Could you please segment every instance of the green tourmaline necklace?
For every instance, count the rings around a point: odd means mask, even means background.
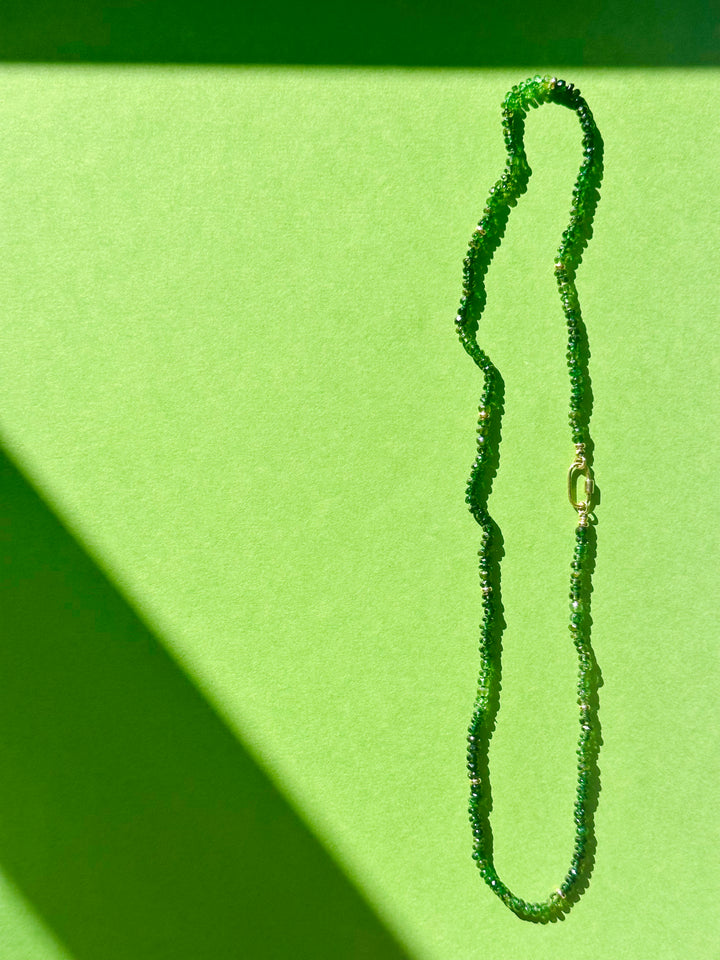
[[[568,911],[587,885],[592,865],[594,841],[593,818],[598,793],[597,758],[600,740],[596,696],[601,677],[590,645],[590,581],[595,555],[595,534],[592,511],[595,488],[590,462],[592,445],[588,434],[591,403],[587,339],[574,282],[576,269],[589,238],[602,174],[602,141],[588,106],[576,88],[556,78],[534,77],[512,88],[503,102],[503,129],[507,155],[505,171],[490,191],[483,216],[474,232],[464,264],[463,296],[455,323],[461,344],[484,374],[477,432],[477,452],[467,486],[466,503],[482,530],[479,561],[483,616],[481,626],[479,683],[468,736],[468,769],[471,787],[469,811],[473,835],[473,857],[485,882],[519,918],[542,923],[555,920]],[[575,453],[568,475],[569,500],[578,514],[570,581],[570,633],[579,658],[578,695],[580,729],[577,752],[578,783],[574,809],[575,841],[570,867],[561,884],[543,901],[527,902],[514,895],[499,877],[494,867],[490,821],[491,797],[488,764],[489,745],[499,706],[501,661],[502,609],[500,598],[500,559],[503,539],[486,506],[499,458],[500,425],[503,409],[504,384],[498,371],[476,342],[477,324],[485,305],[484,276],[503,235],[511,209],[525,190],[531,173],[524,150],[524,121],[529,109],[550,101],[575,110],[583,132],[583,160],[574,190],[570,222],[563,234],[555,263],[555,273],[568,331],[567,358],[571,383],[569,420]],[[584,496],[579,500],[575,489],[581,476],[584,481]]]

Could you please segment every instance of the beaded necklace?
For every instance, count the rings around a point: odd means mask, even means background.
[[[482,529],[479,565],[483,615],[481,627],[479,683],[468,735],[467,764],[471,787],[469,809],[473,838],[473,857],[485,882],[519,918],[540,923],[556,920],[566,913],[586,888],[592,867],[594,848],[593,818],[599,789],[597,758],[600,742],[597,689],[602,682],[590,643],[590,581],[595,557],[595,534],[592,511],[595,488],[591,468],[589,351],[574,281],[576,269],[589,238],[602,176],[602,141],[589,108],[577,89],[561,80],[537,76],[514,86],[503,101],[503,131],[507,154],[506,169],[490,191],[483,215],[473,234],[464,264],[463,293],[455,325],[461,342],[484,376],[477,431],[477,451],[465,494],[470,511]],[[574,809],[575,839],[570,868],[562,883],[542,902],[528,902],[515,896],[497,875],[493,860],[493,840],[489,817],[492,804],[488,762],[489,745],[499,707],[503,620],[500,593],[500,561],[503,535],[488,513],[487,502],[499,461],[500,426],[503,410],[504,385],[500,373],[476,343],[477,324],[486,303],[484,276],[503,235],[511,209],[526,189],[531,172],[524,150],[524,123],[528,110],[548,101],[576,111],[583,131],[583,160],[573,192],[572,214],[555,259],[555,274],[568,330],[567,358],[571,382],[569,420],[575,453],[568,475],[568,498],[578,514],[570,583],[570,632],[578,657],[578,697],[580,730],[578,744],[578,782]],[[575,489],[581,476],[584,480],[584,498],[579,500]]]

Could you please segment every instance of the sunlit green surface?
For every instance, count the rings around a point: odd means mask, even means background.
[[[471,459],[480,382],[452,329],[468,237],[504,161],[499,106],[517,71],[372,71],[333,69],[3,67],[2,383],[0,424],[9,452],[243,745],[270,776],[413,959],[571,960],[589,943],[598,957],[676,958],[680,941],[687,956],[710,960],[715,897],[709,848],[716,735],[709,717],[717,687],[711,608],[717,585],[709,544],[717,524],[708,506],[715,393],[716,135],[706,116],[719,82],[711,71],[573,71],[605,140],[605,173],[592,241],[576,279],[592,350],[595,462],[600,495],[593,645],[603,673],[597,863],[589,890],[565,922],[543,930],[520,922],[485,890],[471,864],[463,741],[473,697],[480,602],[476,566],[478,532],[462,501]],[[574,656],[567,628],[566,595],[574,519],[563,485],[571,457],[563,322],[551,267],[580,159],[577,125],[567,111],[545,107],[528,119],[526,143],[533,176],[487,277],[488,305],[479,337],[507,383],[501,466],[490,507],[505,536],[503,591],[506,615],[502,704],[491,752],[496,866],[521,897],[543,896],[566,868],[571,847],[575,741]],[[154,959],[174,940],[158,890],[130,893],[150,852],[143,829],[127,833],[127,873],[114,881],[127,910],[108,909],[107,939],[89,942],[79,919],[99,895],[92,878],[104,862],[92,776],[113,777],[117,743],[82,782],[63,780],[71,877],[87,868],[89,889],[64,887],[60,849],[42,837],[57,793],[56,763],[20,752],[24,803],[5,777],[0,863],[28,905],[3,907],[3,924],[33,933],[11,938],[7,960],[49,960],[48,938],[58,936],[78,960],[114,959],[114,944],[146,926],[157,936]],[[43,610],[43,581],[31,594],[33,630],[83,694],[67,717],[23,700],[35,749],[66,750],[71,762],[100,671],[73,652],[72,632]],[[126,693],[139,743],[145,714],[153,737],[141,753],[148,772],[166,714],[171,659]],[[199,699],[172,674],[183,743],[170,742],[169,764],[183,759],[196,708],[205,719],[192,749],[223,741],[221,771],[237,756]],[[115,633],[114,601],[102,586],[88,600],[68,574],[87,644],[96,618],[100,645]],[[292,907],[284,896],[246,911],[280,918]],[[214,933],[212,960],[237,956],[238,943]],[[322,932],[337,904],[329,891],[327,914],[315,907],[308,922]],[[13,669],[3,669],[3,703],[19,696]],[[231,845],[222,863],[236,890],[242,889]],[[119,730],[124,778],[132,766],[132,741]],[[7,708],[7,751],[23,742]],[[269,958],[267,941],[249,941],[249,956]],[[64,561],[77,574],[84,564],[68,545]],[[198,933],[219,912],[198,908]],[[24,618],[18,606],[12,636],[21,640]],[[142,771],[132,783],[138,803],[144,798]],[[35,666],[52,679],[52,660]]]

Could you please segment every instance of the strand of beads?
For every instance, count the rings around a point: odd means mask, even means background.
[[[579,896],[591,868],[589,849],[592,820],[591,778],[595,768],[599,738],[595,705],[597,682],[594,660],[589,642],[589,598],[594,532],[589,522],[594,487],[589,462],[589,416],[591,400],[587,360],[589,352],[574,281],[576,268],[589,238],[602,174],[602,141],[589,108],[577,89],[553,77],[535,77],[512,88],[503,104],[503,132],[507,154],[506,168],[490,193],[464,262],[463,291],[455,325],[462,345],[484,375],[477,430],[477,451],[466,489],[466,503],[482,529],[479,566],[483,608],[480,643],[480,677],[468,737],[467,764],[471,786],[469,812],[473,836],[473,855],[483,879],[505,904],[522,919],[545,923],[561,916]],[[503,390],[502,378],[476,340],[477,325],[485,305],[484,276],[503,235],[511,209],[525,190],[531,173],[524,150],[524,121],[529,109],[549,101],[575,110],[583,131],[583,159],[573,194],[570,223],[563,233],[555,264],[555,273],[568,330],[567,358],[571,384],[569,420],[576,453],[569,475],[570,500],[578,512],[570,587],[570,631],[578,656],[578,697],[580,728],[577,752],[578,778],[574,812],[575,840],[570,869],[561,884],[543,901],[529,902],[516,897],[502,881],[494,868],[489,813],[491,806],[488,752],[499,704],[501,661],[502,610],[499,597],[499,560],[502,538],[486,507],[498,459]],[[573,490],[578,475],[585,475],[586,499],[577,503]]]

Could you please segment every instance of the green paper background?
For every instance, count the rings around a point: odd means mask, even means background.
[[[565,921],[544,928],[521,923],[484,888],[470,858],[464,743],[476,678],[480,603],[476,563],[479,533],[463,503],[480,390],[478,373],[455,339],[453,326],[467,241],[504,159],[498,107],[508,87],[532,71],[270,67],[3,65],[1,430],[9,460],[3,464],[0,854],[2,960],[212,960],[290,956],[427,960],[716,957],[717,730],[715,457],[717,358],[717,125],[709,121],[720,87],[716,70],[565,70],[587,97],[605,141],[605,175],[592,238],[577,277],[590,342],[596,474],[601,493],[592,641],[603,674],[597,863],[588,891]],[[503,597],[506,613],[502,705],[491,751],[496,867],[520,897],[544,897],[565,876],[572,845],[576,664],[567,626],[567,590],[575,520],[564,493],[570,447],[563,319],[551,270],[580,157],[579,130],[571,113],[546,106],[527,120],[527,152],[534,172],[487,277],[488,303],[479,338],[506,380],[501,465],[490,506],[505,538]]]

